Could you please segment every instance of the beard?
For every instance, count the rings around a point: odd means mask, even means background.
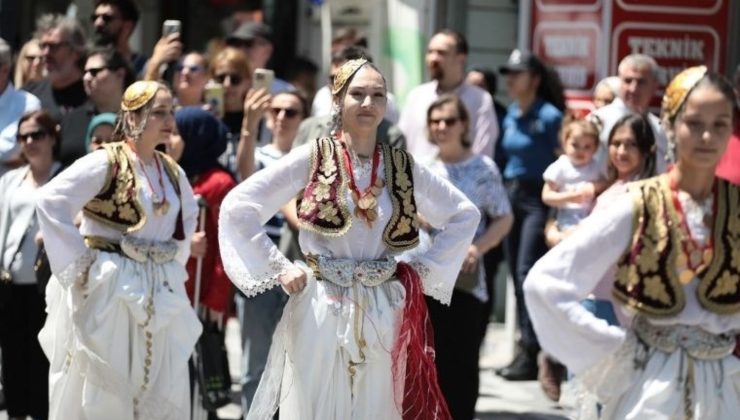
[[[107,46],[114,45],[116,41],[116,35],[108,33],[104,31],[96,31],[93,36],[93,41],[96,46]]]
[[[444,77],[444,71],[441,66],[437,63],[431,63],[429,66],[429,70],[430,76],[432,80],[442,80]]]

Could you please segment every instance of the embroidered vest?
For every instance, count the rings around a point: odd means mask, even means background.
[[[320,138],[315,140],[312,149],[310,174],[308,183],[301,196],[298,205],[298,215],[300,228],[329,236],[341,236],[351,228],[352,218],[347,204],[348,191],[348,175],[345,168],[344,154],[336,140],[329,138]],[[388,248],[395,251],[401,251],[415,247],[419,243],[417,211],[413,191],[413,158],[404,151],[382,143],[381,147],[385,169],[385,181],[393,206],[391,217],[383,232],[383,241]]]
[[[677,272],[677,258],[683,253],[680,228],[683,215],[675,208],[667,174],[636,183],[633,192],[635,208],[631,244],[617,264],[617,273],[613,291],[614,296],[627,305],[648,316],[663,317],[672,316],[681,312],[685,305],[684,289]],[[698,273],[697,298],[701,305],[709,311],[719,314],[733,314],[740,311],[740,188],[722,180],[718,180],[715,208],[716,214],[711,233],[714,249],[712,258],[706,269]]]
[[[84,206],[83,210],[84,214],[94,220],[123,233],[129,233],[140,229],[146,222],[146,213],[138,194],[141,185],[134,171],[134,162],[126,148],[125,144],[121,142],[114,142],[103,146],[107,153],[109,166],[103,187],[97,195]],[[164,169],[180,200],[181,204],[178,215],[177,224],[173,238],[180,240],[185,239],[184,235],[181,194],[179,180],[179,173],[177,165],[169,156],[157,151],[158,156],[163,164]]]

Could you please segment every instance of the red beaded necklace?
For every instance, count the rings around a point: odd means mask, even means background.
[[[369,186],[363,191],[360,191],[355,182],[352,163],[348,145],[343,141],[339,137],[340,141],[343,147],[345,166],[349,179],[349,186],[355,207],[354,213],[356,217],[363,219],[371,228],[373,223],[378,217],[377,207],[378,205],[378,197],[384,185],[384,181],[378,178],[377,173],[380,160],[380,147],[376,145],[372,160],[371,178]]]
[[[681,202],[678,196],[678,187],[674,169],[669,175],[672,200],[674,206],[681,219],[679,228],[682,232],[681,248],[682,252],[679,255],[676,260],[679,272],[679,280],[684,284],[691,282],[697,275],[704,271],[712,260],[714,248],[713,243],[713,235],[709,235],[709,241],[703,246],[698,244],[691,234]],[[713,209],[711,217],[711,221],[704,221],[711,230],[714,226],[714,221],[717,211],[717,203],[715,198],[713,205]],[[713,188],[713,196],[716,197],[717,182],[715,181]]]

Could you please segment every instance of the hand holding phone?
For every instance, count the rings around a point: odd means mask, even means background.
[[[182,24],[180,20],[165,20],[163,24],[162,31],[162,37],[166,37],[171,34],[176,33],[181,33]]]

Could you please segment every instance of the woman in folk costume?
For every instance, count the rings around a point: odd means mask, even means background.
[[[38,337],[50,362],[50,419],[185,419],[189,418],[188,360],[202,328],[189,303],[184,286],[191,237],[195,227],[197,207],[185,173],[170,158],[155,150],[156,146],[168,140],[175,126],[172,95],[165,86],[157,82],[136,82],[125,91],[121,106],[121,117],[114,136],[119,140],[81,158],[44,187],[38,209],[40,224],[54,275],[47,288],[47,322]],[[83,218],[79,229],[73,221],[80,210]]]
[[[477,208],[450,184],[415,163],[407,153],[375,142],[376,130],[385,112],[387,91],[384,77],[373,65],[363,59],[350,61],[339,69],[333,85],[336,125],[335,137],[319,139],[293,150],[277,164],[257,172],[227,195],[221,210],[220,243],[225,269],[234,283],[249,297],[279,285],[291,295],[275,333],[267,366],[247,418],[268,420],[279,405],[281,418],[309,420],[382,419],[450,419],[449,413],[437,385],[430,326],[422,292],[448,304],[458,272],[480,218]],[[261,225],[295,195],[299,195],[300,245],[308,264],[289,262],[270,240]],[[418,242],[418,210],[430,224],[443,230],[428,251],[409,258],[409,264],[399,262],[400,254],[415,247]]]
[[[615,203],[612,209],[594,214],[572,235],[550,251],[531,271],[524,286],[534,326],[545,349],[571,368],[602,405],[603,419],[735,419],[740,408],[740,355],[737,344],[740,322],[740,189],[713,175],[730,137],[735,99],[731,86],[726,80],[702,66],[686,69],[670,82],[663,100],[662,114],[677,162],[668,173],[629,186],[631,199]],[[599,279],[616,264],[616,276],[604,279],[629,322],[626,330],[607,324],[582,308],[578,302],[600,286]]]

